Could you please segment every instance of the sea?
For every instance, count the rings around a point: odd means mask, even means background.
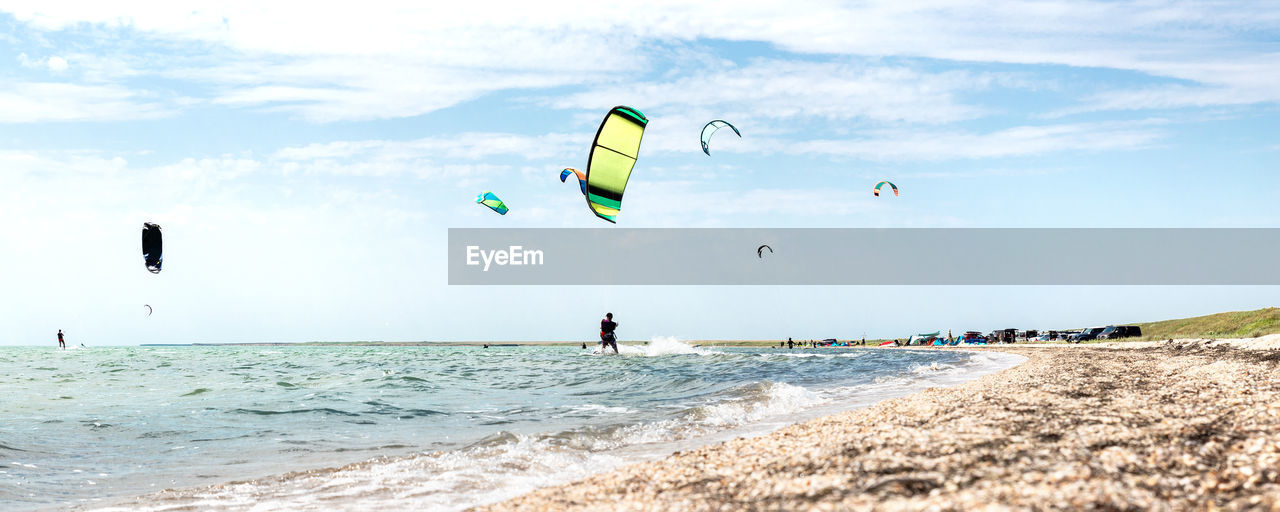
[[[952,385],[1018,364],[1023,357],[991,352],[864,348],[735,348],[694,346],[673,338],[654,338],[646,344],[623,346],[621,355],[599,355],[578,346],[202,346],[50,348],[0,346],[0,510],[456,510],[511,498],[539,487],[565,483],[626,464],[740,436],[755,436],[808,419],[862,407],[932,387]]]

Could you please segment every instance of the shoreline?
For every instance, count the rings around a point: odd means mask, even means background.
[[[1041,347],[1006,345],[975,349],[1027,356],[1020,365],[952,387],[930,389],[863,408],[795,424],[758,437],[736,439],[672,454],[664,459],[634,464],[568,484],[545,488],[499,503],[475,507],[476,511],[535,510],[721,510],[792,509],[837,510],[962,510],[979,508],[1280,510],[1280,335],[1250,340],[1193,340]]]
[[[819,418],[847,410],[868,407],[887,399],[911,395],[931,386],[950,386],[1012,367],[1024,361],[1025,357],[989,352],[976,362],[967,362],[965,366],[973,365],[961,372],[949,365],[922,366],[915,373],[929,376],[909,379],[906,384],[879,383],[864,391],[870,392],[854,403],[840,400],[787,415],[768,416],[719,432],[655,444],[645,443],[610,451],[603,455],[622,460],[608,467],[619,467],[636,462],[659,460],[675,451],[691,449],[732,439],[737,436],[757,436],[804,420]],[[126,510],[132,508],[154,510],[204,506],[220,508],[225,501],[234,498],[223,491],[232,491],[268,500],[282,490],[275,488],[294,480],[318,481],[329,478],[352,481],[350,473],[358,474],[380,464],[390,466],[434,465],[449,457],[449,450],[435,452],[381,456],[338,466],[297,469],[220,483],[191,486],[180,486],[146,494],[105,499],[92,505],[86,504],[76,507],[94,510]],[[459,504],[457,510],[477,504],[487,504],[539,489],[535,486],[521,486],[488,499],[469,500],[469,504]],[[361,501],[343,502],[328,501],[336,509],[360,509]],[[591,474],[589,470],[567,475],[562,483]],[[410,489],[415,485],[411,480],[402,480],[392,487]],[[373,501],[391,509],[402,509],[379,498]],[[240,510],[240,506],[227,506],[232,510]]]
[[[763,509],[864,510],[965,510],[975,508],[1227,509],[1280,510],[1280,334],[1252,340],[1197,340],[1079,345],[963,347],[966,352],[1015,355],[1026,359],[1020,364],[955,385],[928,388],[852,410],[804,420],[765,433],[727,439],[619,466],[594,476],[467,509],[472,510],[748,510]],[[169,489],[156,494],[160,508],[180,508],[214,488],[252,484],[242,481],[199,488]],[[87,505],[93,510],[141,505],[137,496]],[[312,479],[346,468],[298,473]],[[906,350],[954,350],[950,347],[911,347]],[[361,503],[329,503],[342,510]]]

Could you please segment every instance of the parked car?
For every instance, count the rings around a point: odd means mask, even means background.
[[[1119,339],[1129,337],[1141,336],[1141,329],[1137,326],[1109,326],[1097,335],[1097,339]]]
[[[1017,329],[1011,328],[1009,329],[1002,329],[993,331],[989,335],[989,342],[994,343],[1014,343],[1016,339]]]
[[[1094,327],[1083,330],[1079,333],[1069,336],[1067,342],[1079,343],[1096,339],[1098,335],[1104,331],[1107,327]]]
[[[1052,338],[1061,341],[1070,341],[1070,337],[1080,333],[1080,331],[1058,331],[1056,337]]]

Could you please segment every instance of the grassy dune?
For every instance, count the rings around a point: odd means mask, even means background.
[[[1271,307],[1252,311],[1227,312],[1189,318],[1134,324],[1141,327],[1144,339],[1211,338],[1252,338],[1280,332],[1280,308]]]

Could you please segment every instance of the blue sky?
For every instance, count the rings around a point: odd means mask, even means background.
[[[651,118],[618,224],[625,227],[1280,227],[1280,9],[1263,2],[864,2],[796,2],[651,2],[627,7],[549,2],[527,7],[480,2],[442,7],[387,3],[332,10],[314,4],[0,3],[0,257],[5,293],[0,294],[0,345],[45,344],[59,328],[90,344],[339,340],[591,340],[598,316],[614,311],[624,338],[890,337],[939,329],[1046,328],[1148,320],[1277,305],[1275,287],[448,287],[443,244],[449,227],[603,227],[583,206],[576,185],[558,182],[561,167],[585,167],[589,142],[605,110],[629,104]],[[138,230],[145,220],[165,227],[166,267],[160,276],[146,273],[138,253]],[[696,140],[704,122],[716,118],[732,121],[744,135],[718,134],[707,157]],[[512,208],[503,218],[472,202],[479,191],[495,190]],[[899,198],[872,198],[870,187],[885,178],[902,187]],[[1090,250],[1086,240],[1063,240],[1064,250]]]

